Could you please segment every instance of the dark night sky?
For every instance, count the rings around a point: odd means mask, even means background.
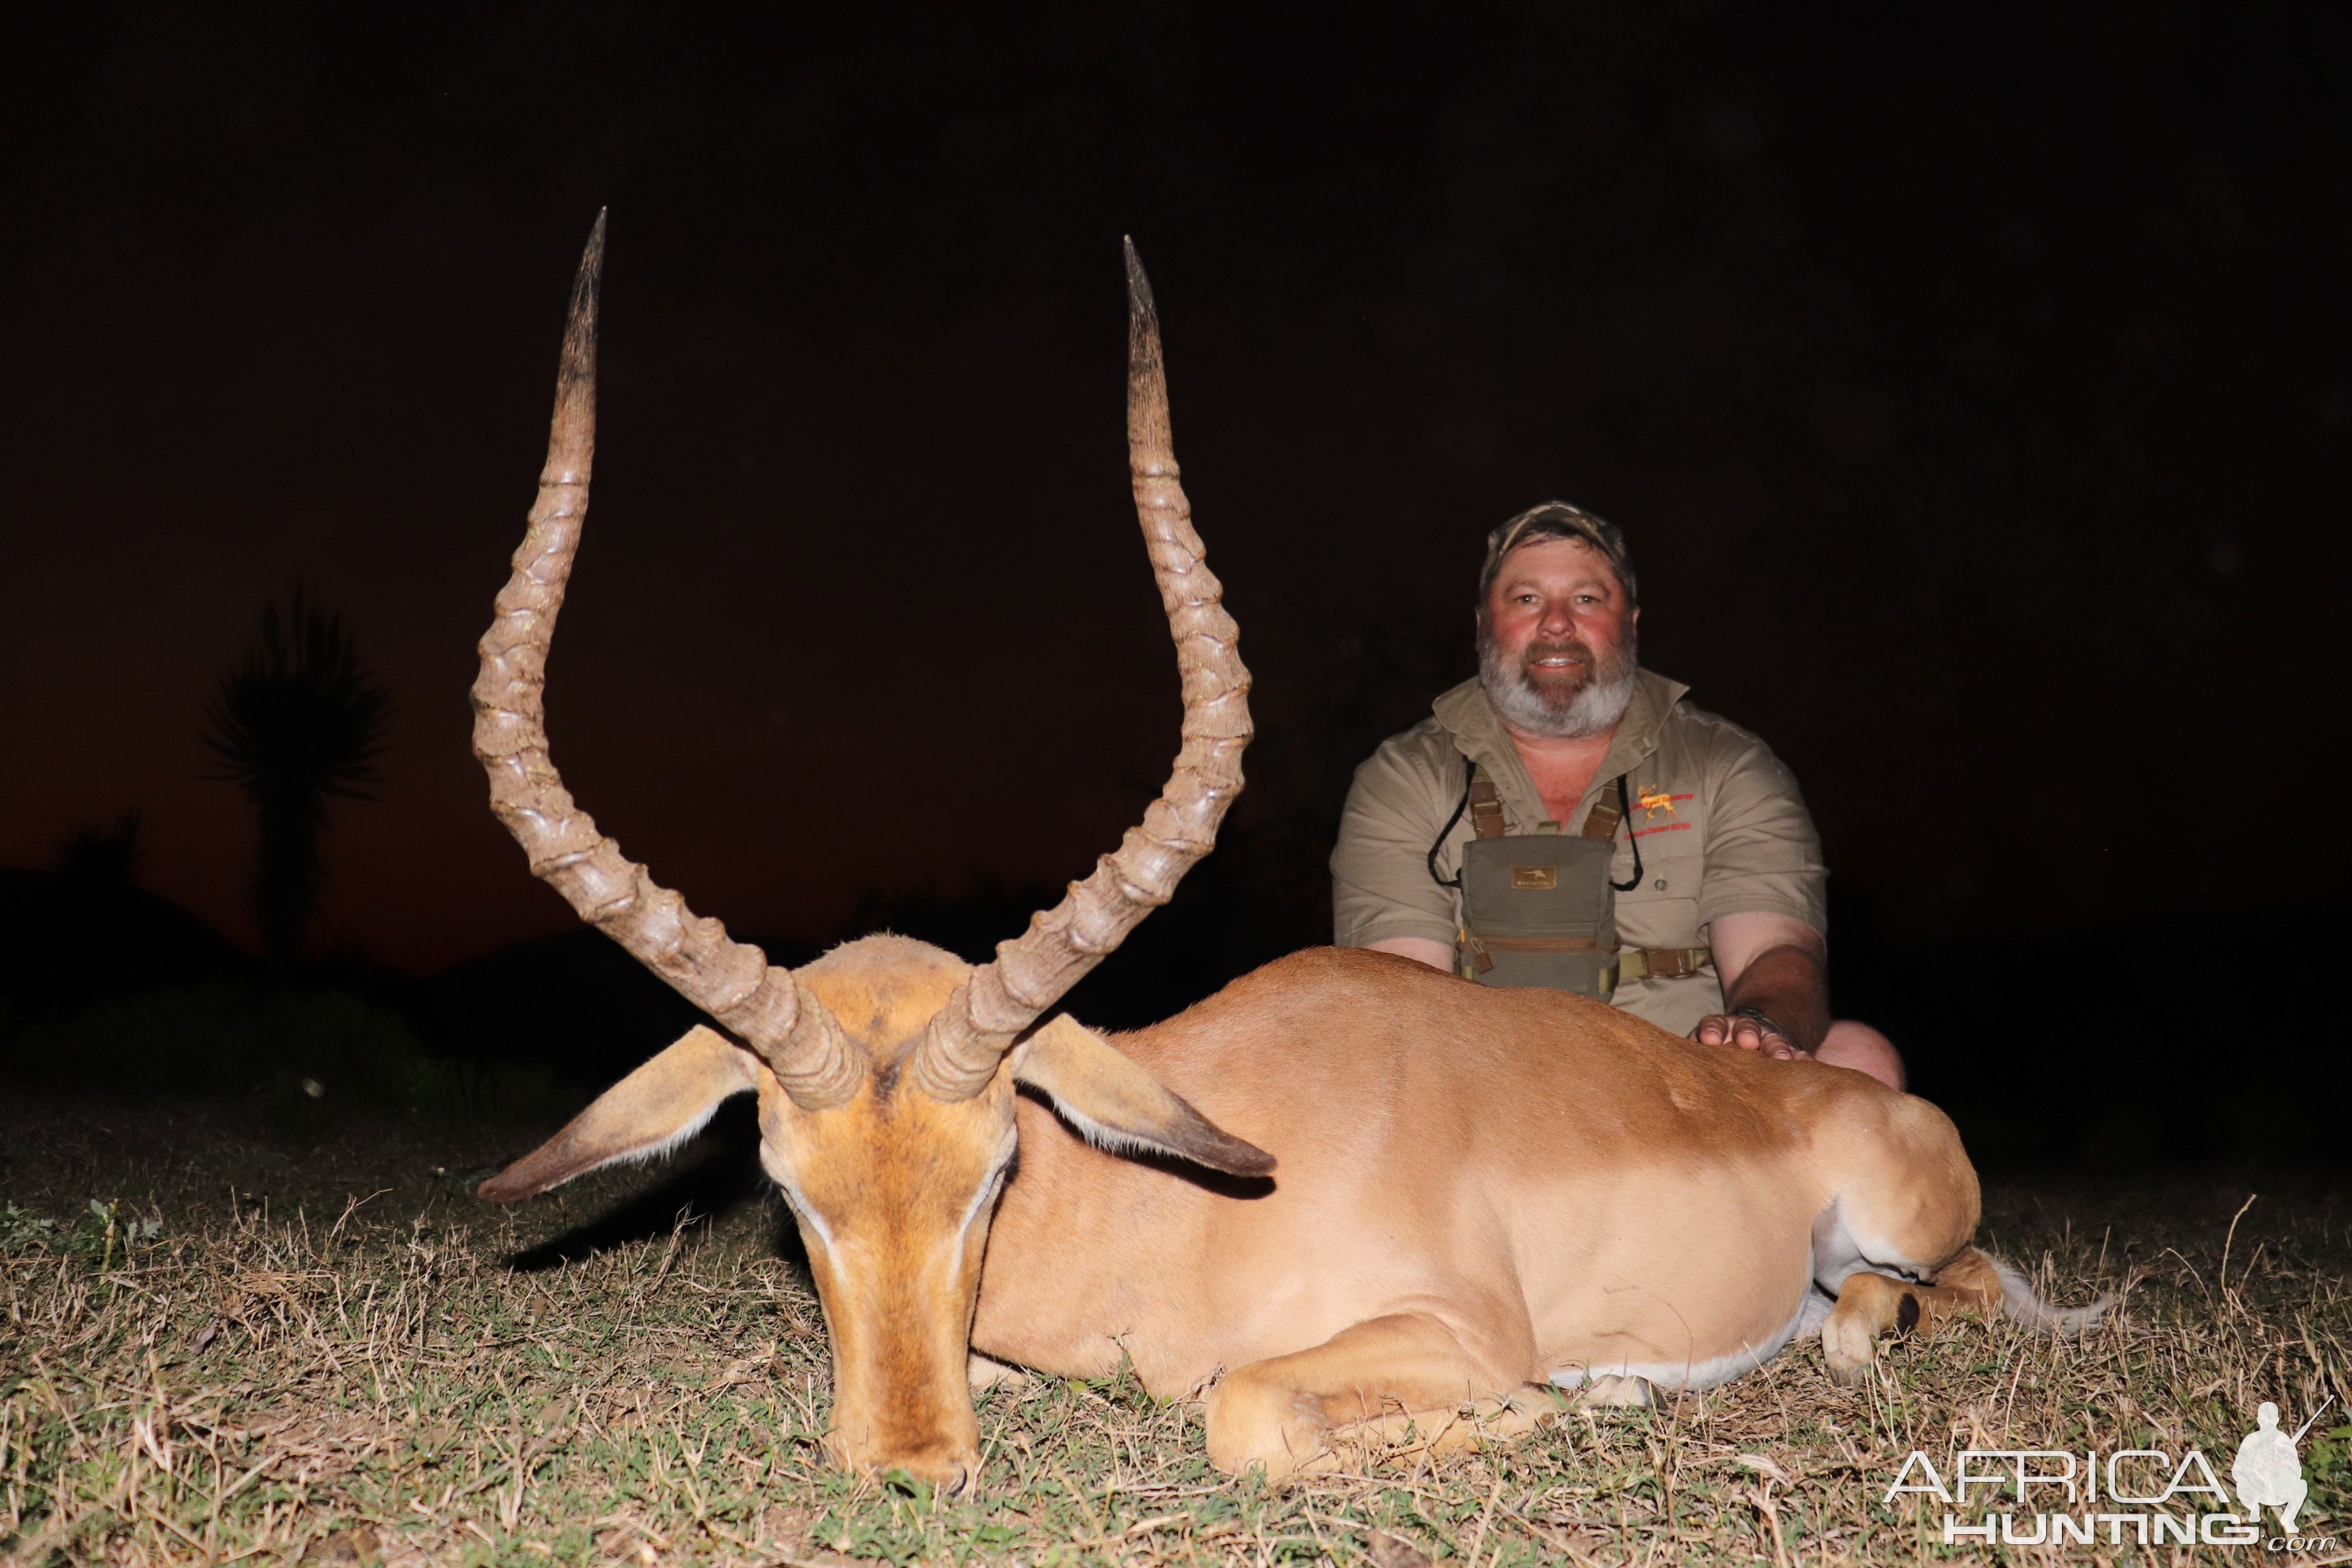
[[[1002,16],[831,7],[804,22],[625,6],[322,9],[45,7],[0,24],[0,863],[41,864],[66,829],[136,805],[147,816],[148,882],[238,934],[250,820],[230,787],[201,778],[200,705],[270,596],[300,583],[344,613],[401,704],[383,800],[337,811],[324,931],[420,967],[569,922],[488,815],[466,737],[472,650],[532,494],[570,268],[596,207],[611,205],[596,503],[551,681],[555,752],[586,805],[701,909],[756,932],[827,935],[867,889],[1063,879],[1112,846],[1176,746],[1174,673],[1126,497],[1119,236],[1136,236],[1164,310],[1180,458],[1257,678],[1261,727],[1297,738],[1337,705],[1360,730],[1401,726],[1468,662],[1469,584],[1486,525],[1554,494],[1622,522],[1644,576],[1644,660],[1772,742],[1804,780],[1845,893],[1901,937],[2179,917],[2200,955],[2341,889],[2352,861],[2337,823],[2352,414],[2352,10],[2147,5],[2039,7],[1549,6],[1400,15],[1179,5]]]

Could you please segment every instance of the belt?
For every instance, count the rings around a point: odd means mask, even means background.
[[[1713,962],[1712,949],[1706,947],[1656,950],[1628,949],[1622,953],[1619,964],[1619,981],[1648,978],[1674,978],[1695,974]]]
[[[1696,974],[1714,962],[1710,947],[1653,950],[1622,949],[1616,961],[1601,971],[1602,989],[1611,991],[1624,981],[1646,978],[1675,978]],[[1594,952],[1598,946],[1594,938],[1579,936],[1510,937],[1492,935],[1474,935],[1463,932],[1459,941],[1471,955],[1479,973],[1493,969],[1490,953],[1560,953]]]

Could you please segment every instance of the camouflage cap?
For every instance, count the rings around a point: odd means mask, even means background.
[[[1592,546],[1609,561],[1630,602],[1639,603],[1636,579],[1622,531],[1612,523],[1576,507],[1554,500],[1530,508],[1490,530],[1478,584],[1482,602],[1507,554],[1522,544],[1554,539],[1580,539]]]

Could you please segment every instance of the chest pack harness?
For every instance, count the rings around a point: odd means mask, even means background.
[[[1486,985],[1568,990],[1607,1002],[1622,980],[1695,974],[1713,959],[1708,947],[1622,950],[1614,919],[1614,894],[1638,887],[1643,874],[1639,837],[1631,838],[1634,866],[1630,879],[1617,883],[1608,876],[1618,830],[1631,814],[1627,779],[1622,774],[1593,802],[1577,836],[1564,835],[1557,822],[1545,821],[1533,835],[1508,835],[1497,788],[1482,766],[1465,758],[1465,788],[1461,801],[1430,847],[1426,862],[1433,880],[1460,892],[1462,913],[1456,945],[1456,973]],[[1461,868],[1451,880],[1438,876],[1437,853],[1467,810],[1475,837],[1464,846]]]

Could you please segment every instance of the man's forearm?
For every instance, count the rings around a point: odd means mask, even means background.
[[[1825,967],[1821,954],[1811,947],[1792,944],[1773,947],[1755,956],[1740,972],[1726,994],[1727,1014],[1748,1007],[1760,1011],[1783,1031],[1791,1045],[1810,1054],[1818,1049],[1832,1023],[1828,1005]]]
[[[1453,973],[1454,952],[1450,946],[1427,938],[1409,937],[1395,937],[1366,943],[1367,951],[1386,952],[1411,958],[1444,972]]]

